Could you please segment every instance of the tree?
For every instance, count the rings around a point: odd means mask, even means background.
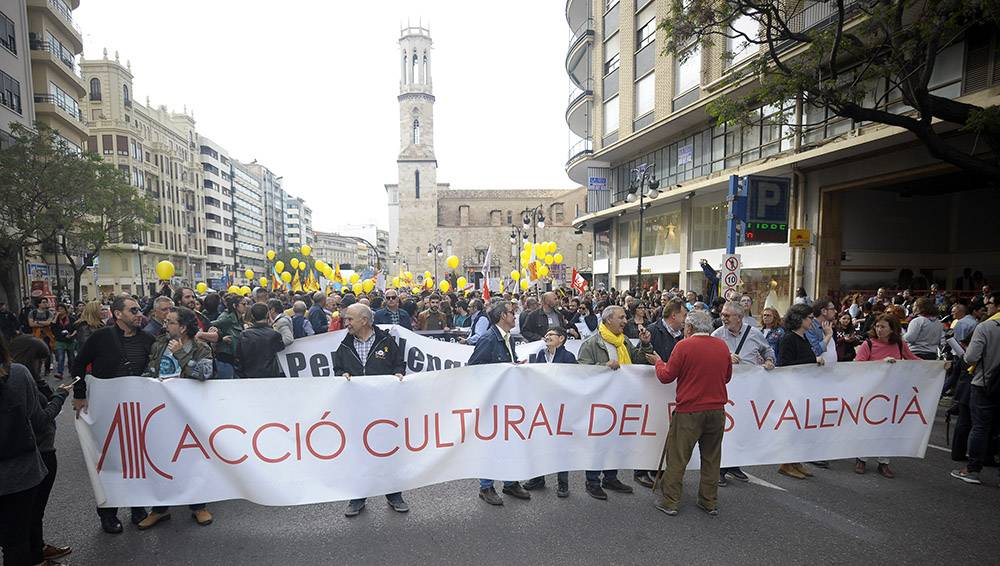
[[[89,174],[87,163],[65,148],[54,131],[42,124],[37,124],[35,131],[16,123],[10,128],[14,143],[0,151],[0,243],[0,299],[10,303],[19,286],[15,279],[20,255],[23,251],[53,240],[59,222],[68,203],[76,198],[71,189]]]
[[[694,39],[706,45],[716,40],[732,41],[733,52],[749,47],[755,51],[748,64],[733,71],[728,78],[732,84],[754,76],[756,83],[747,94],[722,96],[707,108],[719,122],[743,122],[755,108],[802,98],[804,103],[825,108],[836,116],[900,127],[914,134],[934,157],[994,183],[1000,182],[1000,106],[980,107],[931,92],[931,80],[942,51],[959,40],[985,33],[994,33],[1000,23],[1000,2],[991,0],[674,0],[671,15],[658,24],[668,35],[664,52],[686,56]],[[949,135],[956,127],[976,139],[972,152],[957,136]],[[905,105],[889,104],[897,96]],[[829,19],[814,17],[828,12]]]
[[[81,280],[87,268],[93,266],[94,261],[110,244],[131,242],[142,237],[150,228],[155,218],[155,205],[151,199],[130,184],[126,176],[112,164],[106,163],[95,154],[89,153],[79,158],[87,163],[87,175],[79,179],[72,205],[62,209],[57,228],[56,242],[59,250],[67,260],[74,274],[73,291],[73,301],[79,300]]]

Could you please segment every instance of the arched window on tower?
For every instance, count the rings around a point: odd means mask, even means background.
[[[418,199],[420,198],[420,175],[419,171],[415,171],[415,198]]]
[[[446,243],[446,255],[450,257],[453,253],[453,244],[451,239],[448,239]]]
[[[131,101],[129,93],[129,89],[127,85],[123,85],[123,101],[126,106],[131,106]]]
[[[419,60],[415,49],[412,54],[411,69],[411,84],[419,84],[418,65]]]
[[[420,126],[419,119],[414,119],[412,126],[412,145],[420,145]]]
[[[100,81],[97,77],[90,79],[90,100],[94,101],[98,101],[102,100],[101,85]]]

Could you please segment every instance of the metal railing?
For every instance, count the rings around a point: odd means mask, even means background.
[[[606,189],[604,190],[596,190],[588,189],[587,194],[587,212],[589,213],[598,212],[610,208],[611,204],[611,191]]]
[[[593,17],[589,17],[575,29],[571,30],[568,45],[572,47],[585,36],[589,34],[593,34]]]
[[[593,78],[589,78],[582,83],[583,88],[577,87],[571,80],[570,84],[571,88],[569,93],[567,102],[569,106],[572,106],[578,98],[593,94]]]
[[[64,48],[60,45],[47,41],[32,40],[29,44],[29,48],[34,51],[38,51],[47,52],[51,54],[69,68],[74,75],[81,77],[80,69],[76,64],[75,59],[72,53]]]
[[[826,26],[836,21],[838,10],[837,5],[834,1],[812,0],[806,0],[802,9],[788,17],[787,24],[790,31],[794,33],[802,33],[818,27]],[[854,16],[860,6],[860,0],[844,0],[845,12],[845,20]],[[776,44],[779,50],[786,49],[796,44],[792,39]]]
[[[578,157],[592,152],[593,149],[592,138],[582,138],[569,146],[567,161],[570,162]]]
[[[49,103],[55,105],[82,123],[84,122],[82,111],[78,108],[74,109],[59,98],[50,94],[34,94],[33,98],[35,103]]]
[[[78,33],[82,36],[82,31],[78,24],[73,19],[71,10],[62,2],[58,0],[48,0],[48,4],[51,9],[61,16],[64,21]]]

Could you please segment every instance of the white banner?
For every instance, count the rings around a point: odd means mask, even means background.
[[[294,505],[371,496],[463,478],[524,479],[561,470],[656,468],[676,388],[658,383],[650,366],[628,366],[616,371],[590,366],[538,364],[499,364],[410,374],[401,382],[390,376],[318,379],[166,380],[132,377],[107,380],[88,378],[89,412],[75,422],[97,499],[101,506],[173,505],[242,498],[265,505]],[[944,375],[942,362],[902,362],[890,364],[883,362],[843,363],[830,367],[801,366],[766,370],[737,365],[730,385],[722,465],[731,466],[874,456],[924,456]]]

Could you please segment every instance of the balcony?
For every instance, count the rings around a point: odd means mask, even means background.
[[[53,68],[60,72],[78,88],[78,96],[84,96],[86,91],[80,70],[76,63],[74,54],[57,43],[33,40],[29,42],[29,47],[32,52],[32,60],[50,63]]]
[[[587,164],[593,153],[592,139],[588,137],[573,141],[569,146],[566,167],[567,175],[575,182],[581,184],[586,184],[587,170]]]
[[[591,57],[594,35],[592,18],[587,18],[578,27],[573,29],[571,33],[570,42],[565,62],[567,72],[573,82],[580,87],[591,78]]]
[[[570,93],[566,113],[566,121],[569,128],[576,136],[583,138],[589,137],[590,133],[590,121],[592,112],[593,100],[593,95],[592,86],[590,81],[586,81],[583,86],[584,88],[573,88]]]
[[[835,21],[838,14],[837,3],[824,0],[807,0],[802,10],[790,16],[787,21],[788,28],[791,32],[798,33],[806,32],[815,28],[825,26]],[[859,13],[860,4],[857,0],[844,0],[845,22]],[[779,51],[786,49],[797,43],[793,41],[786,41],[775,44]]]
[[[72,10],[79,5],[79,0],[28,0],[26,2],[29,12],[34,8],[45,8],[52,16],[50,19],[60,27],[63,34],[71,39],[73,44],[70,46],[76,53],[83,52],[82,31],[79,26],[73,19]]]
[[[48,113],[56,116],[68,126],[76,129],[79,134],[86,136],[88,133],[82,113],[79,108],[74,108],[63,99],[50,94],[40,94],[36,93],[33,96],[36,107],[36,114],[44,114]]]

